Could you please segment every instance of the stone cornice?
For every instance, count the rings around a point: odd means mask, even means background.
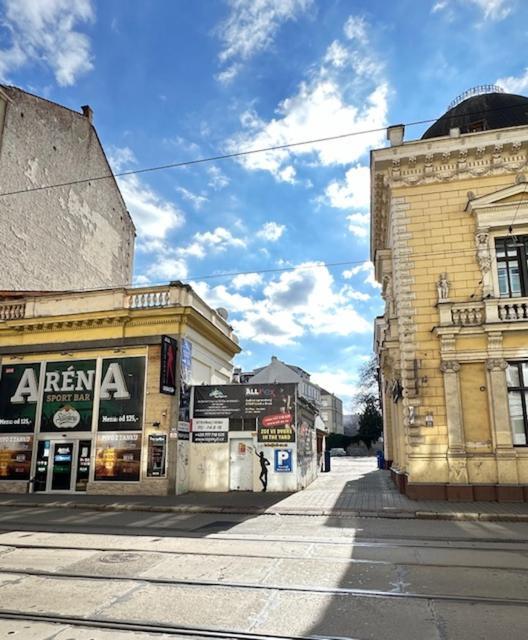
[[[528,167],[528,127],[517,127],[513,128],[469,134],[457,137],[448,137],[416,141],[393,147],[376,150],[371,153],[371,257],[374,258],[376,250],[385,248],[386,229],[391,189],[417,185],[439,184],[488,175],[518,174]]]

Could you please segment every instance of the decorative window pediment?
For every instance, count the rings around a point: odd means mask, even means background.
[[[515,218],[516,225],[528,225],[528,182],[520,182],[511,186],[499,190],[478,198],[470,198],[466,206],[466,211],[475,217],[477,229],[509,228]]]

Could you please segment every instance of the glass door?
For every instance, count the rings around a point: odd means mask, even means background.
[[[74,467],[74,442],[68,442],[58,441],[52,443],[51,472],[49,480],[50,483],[49,490],[54,491],[70,491],[72,488],[72,479]]]
[[[42,440],[38,442],[36,466],[35,470],[33,490],[36,492],[42,492],[47,490],[47,481],[50,456],[50,440]]]

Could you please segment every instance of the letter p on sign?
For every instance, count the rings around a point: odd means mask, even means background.
[[[292,472],[292,449],[275,449],[274,454],[274,468],[275,472]]]

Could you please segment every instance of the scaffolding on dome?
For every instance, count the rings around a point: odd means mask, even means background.
[[[462,102],[470,97],[481,95],[489,93],[505,93],[504,89],[498,85],[490,84],[484,84],[482,85],[478,85],[467,90],[455,98],[448,106],[448,110],[453,108]]]

